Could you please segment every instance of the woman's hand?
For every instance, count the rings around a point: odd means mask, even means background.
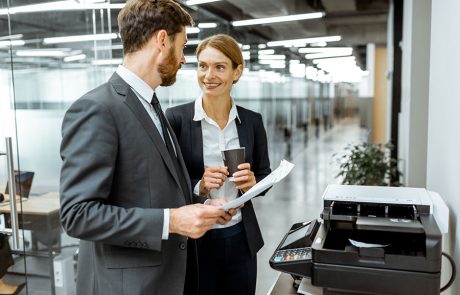
[[[227,224],[231,219],[234,215],[236,215],[238,209],[240,209],[245,205],[243,204],[236,208],[232,208],[227,211],[227,215],[224,217],[218,218],[220,219],[216,222],[222,225]],[[228,200],[224,199],[209,199],[204,203],[207,205],[220,207],[228,203]],[[230,218],[227,217],[230,216]]]
[[[205,171],[201,179],[200,185],[199,188],[199,193],[202,197],[203,196],[207,195],[211,190],[212,189],[218,189],[222,186],[226,179],[228,174],[228,171],[226,167],[214,166],[213,167],[209,167],[205,168]]]
[[[243,163],[239,165],[238,164],[238,169],[240,169],[240,171],[234,173],[233,175],[236,188],[241,190],[244,192],[248,191],[251,188],[256,184],[256,179],[254,174],[250,169],[250,164],[248,163]]]

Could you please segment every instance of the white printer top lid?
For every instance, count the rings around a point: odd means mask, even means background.
[[[428,194],[427,190],[423,188],[393,187],[379,186],[342,185],[333,184],[327,185],[327,187],[323,195],[323,200],[355,202],[376,203],[394,204],[407,205],[425,205],[432,206],[432,201]]]
[[[442,198],[435,192],[429,191],[424,188],[400,187],[372,186],[349,185],[329,184],[324,192],[322,197],[324,201],[336,201],[349,202],[372,203],[394,204],[405,205],[422,205],[429,206],[430,210],[430,214],[433,214],[442,233],[447,233],[448,229],[449,210]]]

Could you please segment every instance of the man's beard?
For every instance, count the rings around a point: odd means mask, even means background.
[[[162,63],[158,66],[158,71],[162,80],[161,86],[170,86],[174,84],[176,80],[176,76],[177,72],[181,67],[181,65],[179,64],[174,52],[174,48],[171,48],[168,55],[167,59]]]

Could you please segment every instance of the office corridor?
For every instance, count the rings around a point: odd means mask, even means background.
[[[290,175],[276,186],[264,197],[257,199],[253,202],[265,242],[265,245],[258,254],[258,266],[257,295],[267,294],[277,277],[278,273],[270,267],[268,262],[279,242],[293,223],[319,218],[322,208],[322,201],[321,196],[327,184],[339,182],[333,177],[337,174],[338,166],[333,157],[335,153],[341,154],[349,143],[355,143],[366,139],[367,132],[359,126],[359,122],[354,119],[344,119],[336,123],[333,128],[326,131],[321,130],[319,137],[310,135],[306,143],[298,135],[292,143],[293,151],[290,161],[296,165]],[[286,156],[286,143],[270,139],[268,143],[276,146],[270,148],[271,164],[272,170],[279,165],[280,160]]]

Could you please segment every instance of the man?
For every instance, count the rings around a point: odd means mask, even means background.
[[[109,81],[81,97],[68,110],[64,118],[62,130],[61,156],[63,160],[61,175],[61,221],[66,232],[71,236],[81,239],[78,266],[77,294],[162,294],[182,295],[186,270],[187,248],[194,248],[194,239],[201,236],[216,223],[226,224],[237,211],[227,213],[215,206],[203,205],[205,199],[198,196],[192,196],[190,182],[177,141],[161,110],[154,91],[160,85],[167,86],[174,83],[177,71],[185,61],[183,51],[186,41],[185,27],[193,24],[190,15],[172,0],[130,0],[118,15],[118,22],[124,46],[124,61]],[[189,251],[189,260],[193,262],[195,252]]]

